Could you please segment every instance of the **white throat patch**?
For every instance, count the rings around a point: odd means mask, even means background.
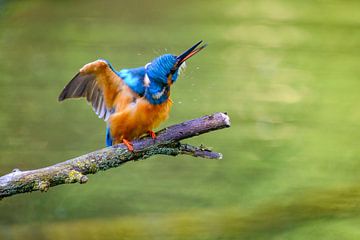
[[[152,63],[147,63],[145,66],[145,72],[144,81],[144,85],[145,87],[149,87],[150,85],[150,80],[146,72],[147,66],[151,64]]]
[[[180,66],[178,70],[178,76],[179,76],[185,71],[186,67],[186,62],[183,62]]]

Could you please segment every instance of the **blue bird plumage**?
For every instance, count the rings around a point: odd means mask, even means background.
[[[117,73],[132,90],[136,93],[141,96],[143,96],[145,91],[145,87],[143,83],[143,80],[145,76],[145,67],[140,67],[138,68],[128,69],[124,69],[118,72]]]
[[[169,73],[174,66],[176,64],[177,60],[176,56],[170,54],[166,54],[156,58],[147,66],[146,71],[151,81],[154,81],[158,83],[158,84],[162,84],[167,85],[168,83],[168,77]],[[178,69],[176,69],[176,70],[172,76],[172,83],[175,82],[178,76]]]
[[[155,105],[160,104],[166,101],[169,97],[169,95],[170,87],[165,85],[163,86],[153,82],[151,82],[145,93],[145,96],[148,101],[152,104]]]

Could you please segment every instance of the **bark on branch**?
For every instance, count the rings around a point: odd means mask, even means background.
[[[121,144],[106,148],[44,168],[34,170],[22,171],[15,169],[10,173],[0,177],[0,199],[21,193],[36,191],[46,191],[51,187],[62,184],[69,183],[85,183],[89,180],[86,175],[95,173],[101,170],[117,167],[122,164],[132,160],[146,159],[153,155],[160,154],[175,156],[179,154],[185,154],[193,156],[214,159],[222,159],[221,153],[214,152],[202,146],[198,147],[186,144],[180,143],[180,140],[193,137],[204,133],[228,127],[230,127],[230,119],[225,113],[215,113],[214,114],[191,120],[165,128],[157,133],[157,138],[154,140],[148,137],[133,141],[134,152],[129,152],[125,146]]]

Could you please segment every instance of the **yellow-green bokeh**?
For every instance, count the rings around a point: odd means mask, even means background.
[[[57,102],[57,97],[63,87],[83,64],[99,58],[108,59],[117,69],[141,66],[162,53],[179,53],[201,39],[210,44],[207,48],[188,62],[185,74],[177,81],[172,90],[173,107],[170,118],[163,126],[218,111],[227,111],[231,118],[232,127],[189,140],[192,144],[204,144],[225,155],[221,161],[197,159],[185,156],[172,157],[160,156],[145,161],[129,163],[121,167],[91,176],[86,185],[70,185],[53,188],[46,193],[34,193],[15,196],[0,202],[0,239],[287,239],[360,239],[359,227],[360,113],[359,102],[360,78],[360,1],[325,1],[258,0],[200,1],[104,1],[86,0],[80,1],[10,0],[0,2],[0,175],[5,174],[14,168],[31,169],[49,165],[104,147],[105,123],[99,120],[85,101]]]

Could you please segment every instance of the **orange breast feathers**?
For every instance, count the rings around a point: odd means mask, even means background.
[[[165,121],[168,117],[172,103],[170,99],[161,104],[154,105],[149,103],[144,97],[134,97],[135,94],[131,91],[129,87],[125,86],[120,94],[118,94],[114,102],[116,109],[109,119],[110,132],[114,142],[113,144],[121,143],[123,139],[130,140],[130,141],[143,135],[157,127],[161,122]]]

